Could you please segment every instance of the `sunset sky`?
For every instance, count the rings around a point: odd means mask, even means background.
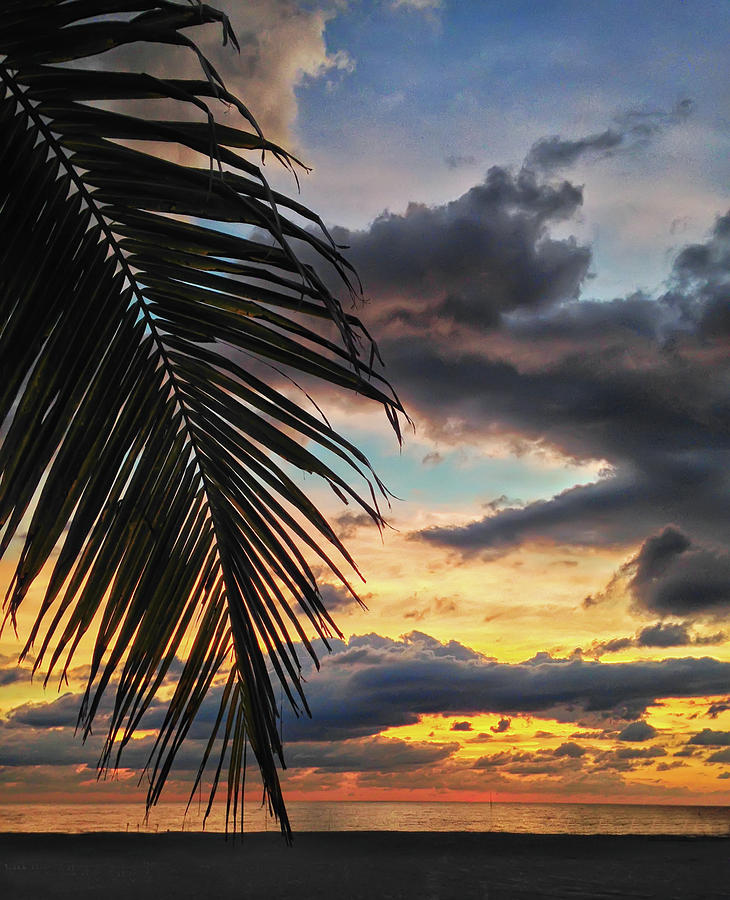
[[[321,215],[361,275],[369,302],[358,312],[377,341],[390,379],[414,423],[400,448],[380,409],[324,391],[316,396],[334,425],[362,448],[394,496],[383,537],[355,507],[346,508],[314,478],[299,479],[336,525],[367,581],[360,589],[366,613],[336,583],[322,591],[344,636],[305,684],[313,719],[284,715],[287,799],[440,799],[727,803],[730,774],[730,63],[730,6],[725,0],[498,3],[487,0],[226,0],[242,55],[208,44],[229,86],[245,99],[266,132],[314,169],[302,179],[302,201]],[[96,738],[83,745],[73,734],[86,669],[80,656],[66,686],[29,679],[29,661],[16,668],[20,642],[7,627],[0,640],[0,794],[7,800],[131,798],[164,707],[165,689],[127,754],[118,780],[96,784]],[[219,705],[217,686],[183,750],[166,799],[185,795]],[[292,194],[295,183],[272,159],[265,170],[275,186]],[[25,637],[44,584],[41,577],[17,626]],[[0,585],[9,583],[13,559],[0,563]]]

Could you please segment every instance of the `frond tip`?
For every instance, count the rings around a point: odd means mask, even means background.
[[[328,522],[294,480],[291,471],[311,472],[383,524],[376,497],[386,492],[361,452],[320,418],[303,409],[286,392],[294,377],[321,381],[381,403],[399,438],[400,402],[374,366],[377,352],[358,319],[346,313],[310,260],[317,259],[338,274],[347,293],[358,292],[358,281],[315,213],[269,187],[259,168],[243,154],[269,152],[291,168],[299,162],[265,138],[245,105],[227,91],[218,73],[186,32],[215,21],[237,47],[225,15],[204,4],[145,0],[7,0],[0,26],[0,229],[3,239],[0,255],[0,424],[0,553],[6,553],[24,520],[30,521],[5,600],[5,616],[13,621],[33,582],[48,563],[52,570],[23,654],[35,647],[35,666],[65,675],[84,635],[95,631],[89,678],[78,718],[86,736],[107,692],[114,697],[101,767],[115,766],[180,655],[185,656],[148,765],[148,804],[155,803],[206,696],[220,694],[219,710],[193,788],[217,754],[209,802],[227,765],[228,807],[235,823],[243,789],[247,745],[256,757],[269,807],[291,835],[276,768],[284,763],[271,670],[295,709],[306,711],[295,639],[316,659],[307,631],[325,639],[338,631],[325,608],[308,558],[317,558],[348,586],[335,558],[355,565]],[[185,47],[199,58],[203,79],[160,79],[134,72],[74,67],[74,61],[138,42]],[[184,119],[144,119],[113,107],[121,101],[168,99]],[[173,144],[216,162],[218,171],[170,162],[162,151]],[[216,124],[215,103],[231,104],[242,116],[242,129]],[[368,489],[365,495],[342,476],[343,466]]]

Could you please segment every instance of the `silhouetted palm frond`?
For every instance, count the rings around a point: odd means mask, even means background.
[[[352,272],[314,213],[272,190],[245,151],[269,152],[290,168],[297,160],[266,141],[243,103],[231,95],[189,35],[200,24],[220,22],[225,40],[237,43],[224,14],[204,4],[140,0],[3,0],[0,21],[0,364],[0,419],[5,433],[0,453],[0,552],[5,553],[24,519],[31,518],[5,605],[12,621],[43,566],[53,566],[25,651],[37,647],[36,665],[64,673],[88,628],[98,628],[79,725],[87,735],[107,689],[115,699],[101,766],[113,766],[165,679],[185,637],[191,641],[149,765],[149,804],[156,802],[178,749],[215,678],[231,669],[199,775],[214,753],[219,759],[210,799],[227,765],[229,809],[235,814],[241,796],[245,747],[252,746],[270,806],[290,833],[278,779],[277,703],[269,668],[295,708],[306,709],[294,640],[315,656],[300,617],[320,638],[337,631],[324,607],[306,555],[313,553],[344,581],[335,557],[352,561],[329,524],[291,477],[292,468],[315,473],[382,523],[372,487],[363,497],[337,471],[343,464],[382,492],[364,456],[325,422],[291,400],[277,373],[301,373],[380,402],[397,432],[400,405],[386,382],[373,371],[374,349],[359,321],[348,314],[293,244],[338,272],[345,290],[352,291]],[[136,41],[187,48],[201,63],[201,79],[170,79],[74,62]],[[114,107],[113,101],[162,99],[199,114],[203,121],[142,118]],[[217,125],[209,109],[222,101],[242,114],[243,129]],[[176,144],[202,155],[200,167],[170,162],[159,149]],[[263,381],[262,368],[276,375]]]

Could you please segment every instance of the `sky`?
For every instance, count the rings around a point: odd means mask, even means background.
[[[312,719],[284,715],[287,799],[412,799],[727,803],[730,774],[730,476],[730,64],[727,53],[730,7],[724,2],[472,2],[468,0],[228,1],[224,5],[241,40],[241,57],[207,44],[227,82],[248,103],[269,137],[289,148],[314,170],[302,180],[302,201],[320,214],[361,274],[368,302],[358,312],[377,341],[390,378],[414,423],[400,449],[380,410],[322,390],[318,396],[332,422],[362,448],[394,495],[384,535],[310,479],[303,482],[334,523],[363,572],[365,612],[324,573],[323,592],[346,639],[335,641],[319,672],[305,671]],[[164,708],[165,685],[115,780],[96,783],[94,739],[83,746],[73,733],[86,668],[81,658],[58,691],[16,665],[20,643],[7,631],[0,641],[0,785],[6,799],[125,800],[139,796],[135,768],[143,764]],[[215,686],[180,756],[167,799],[183,796],[201,754],[222,687]],[[277,189],[296,190],[290,175],[269,162],[266,172]],[[10,581],[9,560],[0,567],[0,582]],[[32,601],[18,631],[32,621]]]

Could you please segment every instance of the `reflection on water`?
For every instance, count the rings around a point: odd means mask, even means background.
[[[567,804],[420,802],[292,802],[287,804],[294,831],[456,831],[585,834],[643,834],[730,835],[730,807],[690,806]],[[0,831],[35,832],[137,831],[150,832],[202,830],[202,812],[195,807],[184,817],[184,804],[161,803],[151,812],[148,822],[144,822],[142,804],[61,804],[0,805]],[[276,831],[278,826],[261,808],[249,803],[245,811],[245,831]],[[206,825],[206,831],[225,831],[225,804],[215,806]]]

